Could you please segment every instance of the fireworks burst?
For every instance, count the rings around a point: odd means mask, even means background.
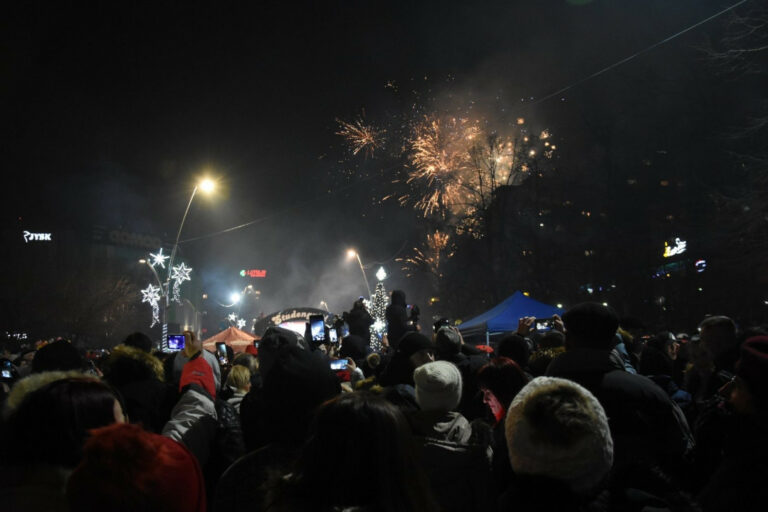
[[[423,243],[422,248],[414,247],[412,256],[396,260],[403,263],[403,268],[409,277],[413,275],[416,271],[425,271],[439,279],[442,278],[441,263],[454,255],[454,248],[452,244],[450,235],[437,230],[431,234],[427,234],[427,240]]]
[[[339,131],[335,133],[345,138],[353,155],[360,153],[367,157],[373,157],[374,151],[383,147],[383,137],[386,130],[379,130],[371,126],[364,123],[360,117],[351,123],[338,119],[336,120],[340,127]]]

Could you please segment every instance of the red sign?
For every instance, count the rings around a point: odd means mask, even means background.
[[[243,270],[240,272],[241,276],[247,276],[253,278],[265,278],[268,271],[264,270],[256,269],[251,269],[249,270]]]

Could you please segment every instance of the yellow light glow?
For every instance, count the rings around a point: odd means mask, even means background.
[[[202,180],[199,184],[199,189],[203,192],[208,193],[212,192],[215,188],[215,182],[212,180],[207,178]]]
[[[357,252],[353,249],[349,249],[347,252],[347,259],[351,260],[357,257]]]

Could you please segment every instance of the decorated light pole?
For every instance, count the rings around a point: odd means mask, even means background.
[[[376,274],[378,280],[375,291],[372,297],[370,305],[370,312],[375,322],[371,325],[370,332],[370,344],[372,349],[376,351],[381,351],[381,338],[387,326],[385,313],[389,302],[383,283],[387,276],[386,272],[383,267],[380,267]]]
[[[151,327],[162,321],[162,333],[161,346],[164,351],[167,347],[168,325],[168,309],[172,301],[181,304],[181,292],[180,287],[183,282],[191,280],[190,275],[193,269],[184,263],[174,266],[174,260],[178,249],[179,239],[193,200],[198,190],[205,192],[211,192],[215,186],[214,182],[208,179],[203,179],[193,190],[180,224],[170,256],[163,254],[163,248],[159,249],[157,253],[150,253],[150,260],[146,262],[150,267],[157,282],[157,286],[150,284],[146,289],[142,290],[142,302],[149,303],[152,308],[153,316]],[[167,270],[165,281],[162,281],[156,267]],[[162,315],[160,315],[160,306],[162,302]]]

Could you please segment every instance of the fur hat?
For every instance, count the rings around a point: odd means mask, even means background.
[[[422,410],[452,411],[458,406],[462,395],[462,379],[460,371],[454,364],[446,361],[435,361],[420,366],[414,372],[415,392],[416,400]]]
[[[586,493],[598,486],[611,468],[613,460],[613,443],[604,409],[593,395],[585,388],[569,380],[547,377],[538,377],[527,384],[513,400],[507,414],[505,427],[510,463],[515,473],[542,476],[565,482],[575,492]]]

